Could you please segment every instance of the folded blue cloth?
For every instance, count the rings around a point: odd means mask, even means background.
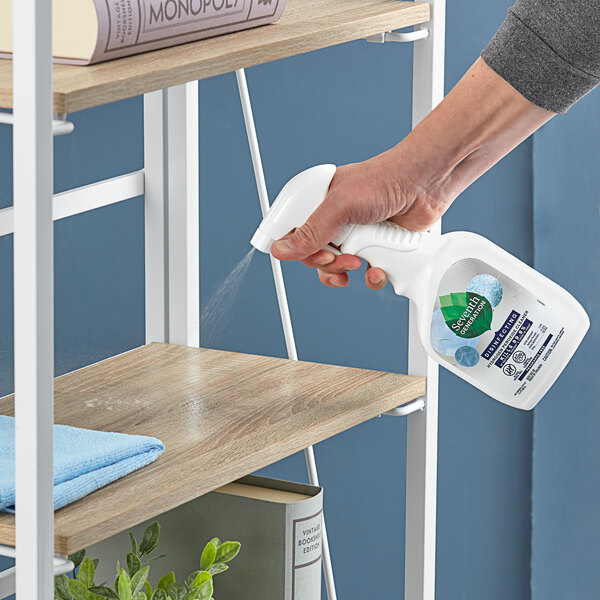
[[[160,440],[150,437],[90,430],[60,425],[54,425],[54,510],[59,509],[128,474],[155,461],[164,450],[164,445]],[[15,459],[14,418],[0,415],[0,511],[14,512],[15,498]]]

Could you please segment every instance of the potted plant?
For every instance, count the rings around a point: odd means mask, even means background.
[[[122,568],[118,560],[116,564],[116,576],[112,588],[105,582],[99,583],[95,582],[95,575],[99,560],[86,557],[86,550],[82,550],[68,557],[74,564],[73,576],[62,575],[55,578],[55,600],[103,600],[107,598],[114,600],[212,600],[214,587],[213,577],[229,569],[228,563],[239,553],[241,542],[233,541],[220,542],[219,538],[214,538],[205,545],[199,561],[199,569],[191,572],[183,582],[177,582],[173,570],[159,577],[155,590],[148,580],[151,562],[165,557],[165,555],[152,555],[157,546],[160,535],[160,526],[158,522],[153,522],[145,529],[142,540],[138,543],[133,533],[129,533],[131,549],[126,558],[127,568]]]

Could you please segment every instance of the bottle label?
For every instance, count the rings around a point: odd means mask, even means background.
[[[529,385],[551,361],[552,355],[564,334],[564,326],[557,314],[527,290],[508,277],[478,259],[463,259],[453,264],[445,273],[439,286],[437,299],[431,322],[430,341],[433,348],[444,361],[480,380],[496,391],[504,394],[516,396],[523,394]]]

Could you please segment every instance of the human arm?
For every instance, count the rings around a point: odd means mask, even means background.
[[[359,268],[361,260],[354,256],[346,255],[336,258],[330,253],[319,251],[346,222],[366,223],[389,219],[410,229],[425,230],[435,223],[464,189],[557,112],[563,111],[600,81],[600,0],[580,0],[548,2],[544,0],[518,0],[506,21],[478,60],[438,107],[395,147],[368,161],[340,167],[336,172],[326,199],[305,225],[287,238],[287,242],[273,244],[273,254],[282,260],[301,259],[309,266],[318,267],[321,281],[333,287],[345,286],[349,280],[346,271]],[[380,269],[367,269],[367,286],[378,290],[386,284],[385,275]]]
[[[325,200],[301,228],[272,245],[272,254],[282,260],[300,259],[308,266],[318,268],[320,281],[332,287],[342,287],[348,284],[347,271],[357,269],[361,263],[360,258],[350,255],[336,256],[322,249],[346,223],[371,223],[388,219],[411,230],[426,230],[436,222],[464,189],[535,130],[552,117],[552,113],[529,102],[479,58],[462,79],[438,106],[405,138],[393,148],[367,161],[343,166],[337,169]],[[373,268],[367,271],[366,284],[373,289],[380,289],[387,282],[382,270]]]

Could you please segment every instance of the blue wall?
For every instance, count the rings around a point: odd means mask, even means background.
[[[437,599],[444,600],[524,600],[529,598],[531,485],[531,415],[502,406],[444,371],[441,377],[440,412]],[[290,176],[314,163],[360,161],[394,144],[410,129],[411,45],[372,45],[361,41],[250,69],[248,74],[269,189],[273,196]],[[388,417],[367,422],[316,447],[321,478],[326,487],[326,504],[339,596],[348,600],[402,593],[403,573],[405,423]],[[64,221],[56,225],[56,372],[63,372],[143,343],[143,228],[140,198]],[[258,205],[233,75],[201,81],[201,301],[205,302],[213,289],[248,250],[248,240],[258,220]],[[364,288],[358,275],[349,290],[332,290],[319,286],[314,273],[292,263],[284,268],[301,358],[401,372],[406,370],[406,302],[390,292],[374,293]],[[477,230],[527,262],[532,261],[531,142],[526,142],[467,191],[445,218],[445,229]],[[141,100],[134,99],[76,114],[76,133],[56,141],[56,189],[63,189],[142,167]],[[283,356],[285,351],[267,258],[257,256],[236,302],[230,323],[205,343],[213,347]],[[503,19],[510,1],[454,0],[448,7],[446,89],[457,82]],[[2,394],[12,388],[11,239],[0,239],[0,389]],[[0,207],[10,204],[10,131],[0,128]],[[266,469],[268,474],[302,480],[307,478],[301,454]]]
[[[536,135],[534,143],[535,208],[535,268],[564,285],[583,304],[591,318],[591,328],[572,362],[535,411],[534,430],[532,583],[534,600],[594,600],[600,597],[600,435],[600,404],[598,400],[600,372],[596,366],[600,335],[596,316],[600,307],[600,129],[600,94],[596,92],[586,97],[564,117],[558,117]]]

